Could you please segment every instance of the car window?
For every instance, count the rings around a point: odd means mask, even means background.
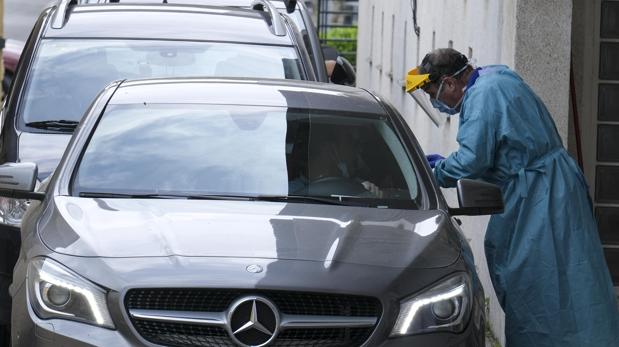
[[[407,150],[402,144],[389,119],[378,115],[362,115],[277,108],[238,106],[140,104],[136,105],[112,105],[108,107],[85,150],[73,182],[73,194],[78,195],[82,193],[155,194],[261,196],[296,196],[334,198],[343,201],[363,201],[373,206],[415,208],[419,199],[418,181]]]
[[[305,79],[296,50],[292,47],[271,46],[231,43],[192,42],[186,41],[100,40],[49,39],[42,42],[33,66],[23,99],[21,111],[21,124],[50,120],[79,120],[99,91],[112,81],[120,79],[132,79],[178,77],[235,77]]]

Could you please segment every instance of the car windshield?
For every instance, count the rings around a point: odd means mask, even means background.
[[[175,77],[234,77],[305,79],[296,50],[292,47],[212,42],[124,40],[90,39],[47,39],[42,42],[33,66],[22,103],[20,120],[22,124],[55,120],[79,121],[92,101],[103,88],[114,80]]]
[[[417,208],[419,200],[418,180],[408,153],[387,116],[251,106],[140,104],[136,105],[109,105],[97,126],[85,150],[74,177],[72,193],[77,196],[106,197],[122,196],[131,197],[149,196],[214,197],[242,197],[260,199],[319,197],[326,202],[387,208]]]

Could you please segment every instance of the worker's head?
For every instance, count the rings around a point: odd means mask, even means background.
[[[467,82],[466,78],[472,69],[466,56],[455,50],[450,48],[441,48],[428,53],[424,58],[419,68],[419,74],[429,74],[429,82],[421,88],[430,95],[433,106],[443,112],[453,114],[459,111],[466,87]]]

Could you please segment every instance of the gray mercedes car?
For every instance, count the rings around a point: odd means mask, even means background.
[[[484,346],[484,294],[475,272],[472,254],[452,215],[498,213],[504,208],[498,187],[465,179],[459,182],[460,208],[449,208],[431,176],[431,172],[410,129],[391,106],[368,91],[340,86],[279,80],[223,79],[164,79],[113,83],[100,93],[80,123],[56,171],[41,191],[34,191],[37,164],[23,162],[0,165],[0,195],[32,200],[22,224],[22,247],[10,290],[13,298],[12,346]]]

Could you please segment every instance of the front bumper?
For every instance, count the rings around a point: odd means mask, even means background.
[[[29,346],[148,346],[152,347],[157,346],[143,339],[129,321],[124,305],[124,294],[129,287],[161,287],[186,287],[188,282],[197,288],[213,286],[221,288],[237,288],[245,286],[252,288],[269,288],[283,290],[304,290],[312,292],[323,291],[337,293],[360,287],[354,278],[345,278],[341,281],[320,281],[310,278],[313,273],[312,269],[318,267],[324,269],[321,263],[285,261],[276,263],[286,268],[297,268],[307,276],[295,276],[288,271],[285,277],[261,278],[259,282],[251,283],[247,281],[249,273],[229,259],[192,259],[196,267],[182,260],[183,264],[173,273],[165,269],[175,263],[168,260],[158,264],[156,260],[151,259],[104,260],[107,269],[107,278],[119,278],[109,274],[118,273],[109,269],[128,269],[130,261],[135,272],[131,272],[133,280],[123,281],[125,285],[107,284],[107,288],[119,288],[119,292],[113,291],[108,295],[108,308],[116,326],[115,331],[86,324],[60,319],[42,320],[33,311],[27,295],[27,288],[25,284],[16,290],[13,299],[12,343],[14,347]],[[383,304],[383,313],[376,328],[363,347],[436,346],[471,347],[484,346],[483,292],[475,290],[474,311],[465,331],[460,334],[440,333],[394,338],[388,338],[398,313],[395,305],[402,295],[398,294],[392,295],[394,287],[386,292],[377,289],[363,294],[380,297]],[[379,273],[386,275],[387,269],[375,269],[365,266],[342,265],[340,279],[348,275],[363,273],[372,278],[377,278]],[[217,262],[221,262],[219,269],[228,274],[217,281],[213,278],[189,279],[179,269],[189,270],[189,273],[208,273],[207,268]],[[432,270],[416,271],[416,275],[408,275],[407,278],[425,278],[421,274],[426,271],[439,278],[453,271],[463,271],[463,262],[458,262],[452,267]],[[95,264],[102,259],[78,259],[85,268],[93,269],[89,275],[106,273]],[[62,263],[73,269],[80,268],[75,264],[67,264],[75,259],[71,257],[63,258]],[[147,273],[153,277],[135,276],[136,273]],[[366,287],[370,287],[368,280],[364,278],[358,283],[366,283]],[[239,282],[241,272],[246,279]],[[384,283],[390,282],[378,280],[384,289]],[[163,282],[156,284],[156,278]],[[240,261],[242,265],[248,261]],[[261,265],[267,268],[267,263]],[[236,270],[239,276],[234,276]]]
[[[155,346],[149,343],[144,343],[131,336],[127,336],[127,331],[106,329],[71,321],[55,319],[46,321],[38,318],[30,308],[28,303],[28,310],[22,310],[20,315],[14,315],[14,319],[19,319],[19,324],[14,324],[12,343],[14,347],[26,346],[31,347],[48,347],[63,346],[67,347],[98,346]],[[387,339],[383,338],[373,338],[367,342],[365,346],[396,347],[423,346],[468,347],[484,347],[484,336],[483,329],[476,328],[473,324],[469,324],[466,330],[460,334],[440,333]]]
[[[20,317],[19,330],[14,328],[12,346],[50,347],[61,346],[71,347],[94,346],[152,346],[127,337],[118,330],[111,330],[65,320],[53,320],[45,321],[38,318],[32,311],[28,310],[27,314]],[[384,340],[374,339],[368,342],[365,346],[396,347],[425,346],[466,347],[484,347],[484,337],[483,330],[477,329],[471,325],[461,334],[438,333],[389,339]]]

